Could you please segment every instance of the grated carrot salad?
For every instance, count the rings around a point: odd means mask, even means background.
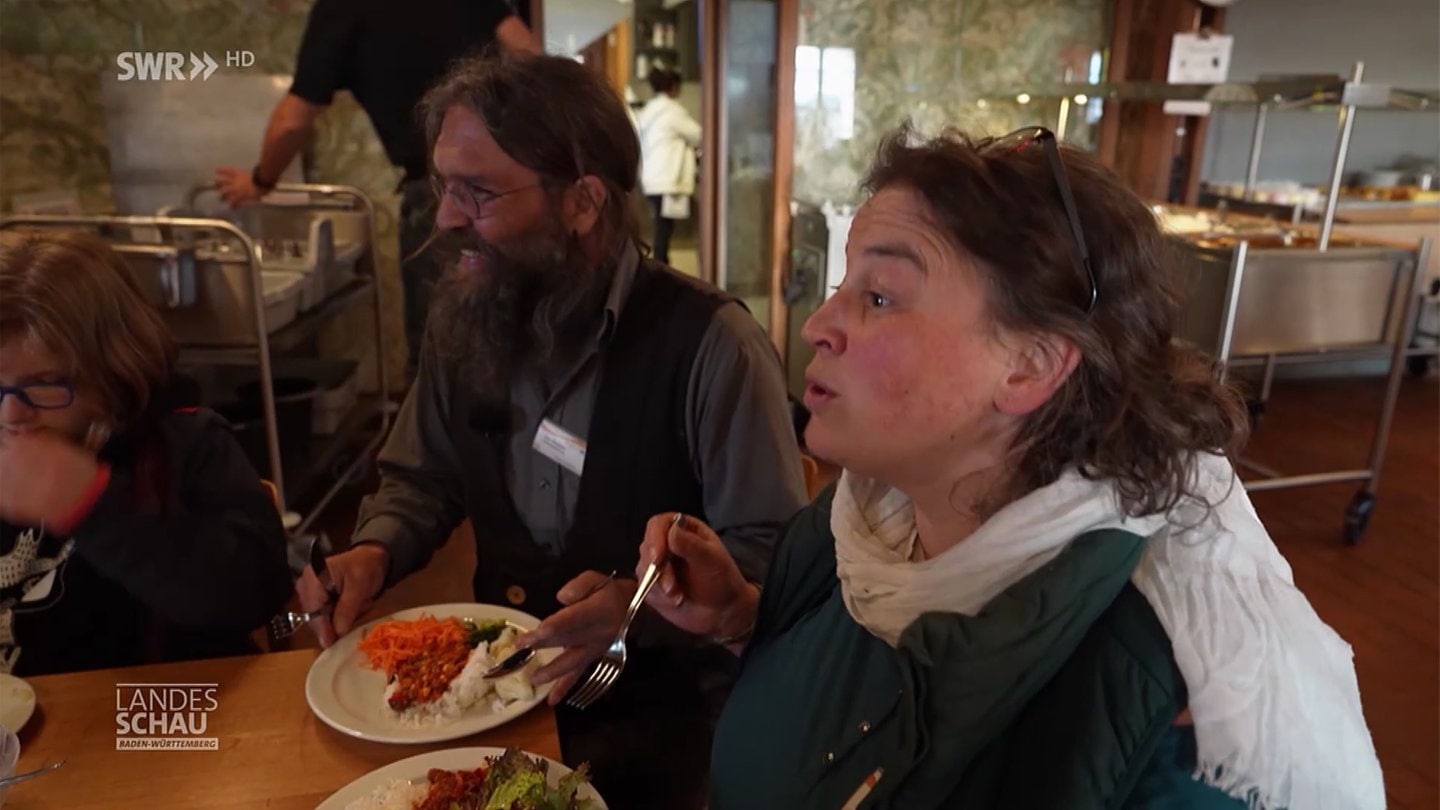
[[[371,668],[380,670],[393,677],[402,665],[416,657],[466,643],[467,631],[457,618],[438,619],[426,614],[414,620],[391,620],[372,627],[358,643],[358,649],[364,653]]]

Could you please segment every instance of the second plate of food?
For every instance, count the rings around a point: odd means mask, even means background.
[[[534,670],[560,652],[556,650],[538,650],[525,669],[500,679],[486,680],[482,674],[514,650],[515,636],[540,624],[534,616],[502,606],[464,603],[427,606],[401,611],[366,624],[350,632],[316,658],[306,679],[306,699],[316,716],[334,729],[359,738],[385,743],[418,744],[456,739],[502,725],[524,714],[547,697],[550,686],[533,687],[529,679]]]
[[[483,799],[485,807],[542,807],[569,810],[606,810],[607,806],[583,773],[577,773],[557,762],[516,749],[478,748],[444,749],[415,756],[374,770],[340,789],[315,810],[411,810],[424,807],[478,807]]]

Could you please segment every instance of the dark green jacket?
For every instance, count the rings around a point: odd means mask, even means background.
[[[1185,704],[1184,684],[1175,666],[1168,638],[1148,604],[1129,582],[1144,540],[1127,532],[1108,530],[1081,535],[1058,558],[996,597],[978,616],[928,613],[909,627],[893,649],[852,620],[842,601],[829,523],[831,491],[796,517],[776,554],[740,679],[721,718],[714,745],[712,810],[887,808],[1234,808],[1244,805],[1189,777],[1194,765],[1194,736],[1172,723]]]

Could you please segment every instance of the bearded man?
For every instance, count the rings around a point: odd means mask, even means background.
[[[476,602],[507,605],[546,619],[524,644],[564,650],[535,674],[557,704],[612,642],[638,584],[633,577],[647,520],[666,512],[693,516],[714,527],[749,580],[762,582],[779,529],[806,501],[801,462],[779,359],[763,330],[739,302],[644,256],[636,216],[640,146],[622,101],[597,75],[571,59],[541,55],[460,62],[422,102],[439,202],[436,243],[453,265],[437,294],[415,382],[379,458],[382,485],[362,505],[351,548],[326,562],[338,596],[331,620],[316,620],[323,644],[350,630],[380,591],[422,567],[464,518],[472,522],[479,561],[472,583]],[[612,807],[680,809],[703,806],[712,724],[736,666],[717,640],[687,635],[645,609],[631,631],[629,662],[611,692],[584,711],[557,705],[557,722],[566,763],[589,762],[597,788]],[[305,609],[320,609],[329,597],[310,569],[296,585]]]

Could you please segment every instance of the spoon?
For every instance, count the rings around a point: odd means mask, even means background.
[[[65,759],[56,762],[47,764],[35,770],[29,772],[8,777],[0,780],[0,787],[6,787],[43,775],[61,767],[65,763]]]

